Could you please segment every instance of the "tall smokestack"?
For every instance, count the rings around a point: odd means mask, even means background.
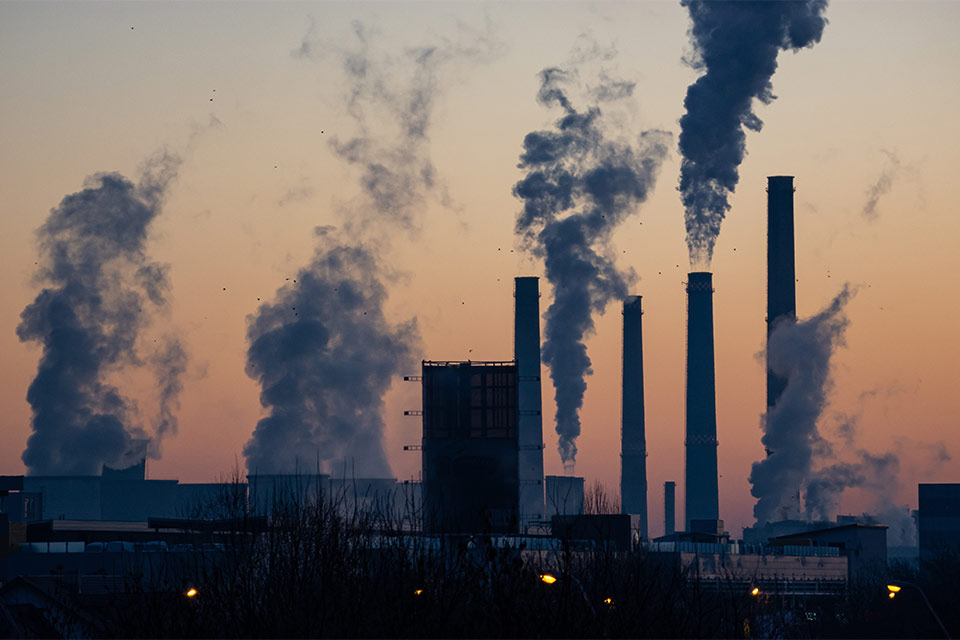
[[[796,297],[793,184],[793,176],[770,176],[768,180],[767,192],[768,196],[767,294],[767,342],[776,325],[782,322],[796,322]],[[787,379],[774,374],[769,364],[768,351],[766,404],[768,411],[775,406],[786,386]]]
[[[690,272],[687,285],[688,305],[686,407],[685,512],[686,531],[690,531],[691,520],[719,520],[718,497],[717,442],[712,289],[712,272]]]
[[[520,530],[524,534],[530,523],[543,521],[545,517],[541,404],[541,388],[540,375],[541,365],[539,311],[539,286],[537,277],[515,277],[515,348],[514,357],[517,363],[518,392],[519,488]]]
[[[664,535],[672,535],[675,531],[675,489],[676,483],[673,481],[666,481],[664,484],[664,517],[665,521],[664,530]]]
[[[642,540],[648,539],[645,431],[642,340],[642,312],[640,295],[625,299],[623,306],[622,419],[621,444],[621,501],[623,514],[638,514],[640,518],[640,532]]]

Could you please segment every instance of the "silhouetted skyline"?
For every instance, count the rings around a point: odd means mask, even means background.
[[[526,251],[515,230],[525,202],[513,194],[535,166],[517,167],[529,132],[552,132],[558,118],[589,114],[596,104],[608,121],[602,133],[613,149],[638,149],[640,132],[658,132],[654,166],[644,167],[639,151],[626,162],[651,182],[599,213],[595,253],[612,285],[585,302],[594,312],[571,320],[585,337],[582,401],[566,390],[578,427],[555,436],[556,391],[546,366],[543,377],[544,473],[559,474],[575,437],[577,473],[616,488],[619,474],[621,298],[626,293],[643,295],[648,487],[683,479],[685,288],[690,259],[681,191],[684,98],[703,72],[683,62],[694,54],[689,4],[642,3],[486,4],[0,4],[0,78],[10,98],[2,103],[0,246],[7,284],[0,293],[1,404],[0,473],[22,473],[36,404],[26,400],[41,361],[53,364],[34,314],[22,317],[44,288],[70,290],[70,279],[44,278],[53,245],[37,232],[73,195],[117,185],[138,199],[142,162],[160,149],[180,157],[176,179],[165,186],[162,210],[142,228],[130,263],[154,279],[110,280],[110,292],[137,291],[152,316],[136,319],[118,358],[105,357],[86,371],[83,405],[95,415],[120,399],[132,417],[96,458],[116,457],[128,438],[168,435],[150,465],[150,476],[209,482],[241,460],[259,422],[303,407],[311,388],[281,385],[286,373],[253,347],[275,338],[296,341],[321,290],[344,280],[372,285],[361,298],[374,311],[311,324],[317,345],[351,333],[342,351],[359,367],[359,352],[384,355],[383,369],[343,372],[337,389],[353,389],[352,374],[365,381],[363,434],[383,434],[375,464],[402,479],[417,475],[421,461],[401,447],[419,441],[420,422],[401,413],[419,407],[419,389],[400,381],[422,359],[509,359],[512,355],[513,276],[541,276],[541,312],[564,303],[543,253]],[[960,403],[952,388],[960,338],[952,326],[960,303],[950,292],[959,228],[952,185],[960,157],[960,89],[952,78],[960,47],[953,35],[960,7],[946,1],[873,5],[801,3],[818,28],[775,39],[774,101],[744,99],[737,125],[747,149],[734,165],[738,179],[725,196],[730,209],[713,249],[720,513],[730,531],[752,523],[751,465],[764,459],[760,425],[764,402],[766,176],[796,175],[796,287],[801,319],[828,307],[847,282],[858,291],[845,305],[845,346],[833,352],[820,418],[821,434],[834,445],[835,461],[818,471],[864,475],[867,463],[897,451],[899,479],[886,496],[895,504],[916,504],[916,483],[957,480],[960,439],[953,434]],[[858,514],[874,505],[869,485],[836,495],[826,474],[821,485],[829,509]],[[566,69],[570,103],[543,106],[544,69]],[[323,427],[304,446],[328,446],[331,462],[360,450]],[[650,534],[660,534],[663,496],[649,490]],[[84,330],[111,333],[119,324],[93,314]],[[54,466],[80,449],[60,439]],[[359,409],[346,403],[323,414],[340,418]],[[542,326],[545,345],[556,344],[548,320]],[[351,259],[331,266],[338,249]],[[740,128],[761,121],[762,133]]]

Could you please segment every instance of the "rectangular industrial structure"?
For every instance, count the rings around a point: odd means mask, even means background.
[[[552,520],[553,516],[560,515],[565,516],[582,515],[584,511],[584,478],[576,476],[562,476],[546,475],[545,479],[546,495],[546,513],[548,518]]]
[[[517,365],[512,361],[443,362],[423,361],[422,366],[422,411],[423,415],[422,472],[424,507],[424,531],[428,533],[515,533],[519,527],[518,420]]]
[[[918,537],[920,560],[933,561],[939,556],[950,554],[960,554],[960,483],[950,483],[928,484],[918,484]]]

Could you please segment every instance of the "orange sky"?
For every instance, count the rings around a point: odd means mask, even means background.
[[[36,294],[34,231],[63,196],[81,189],[85,176],[108,169],[133,175],[140,160],[163,144],[182,151],[185,161],[149,243],[152,256],[171,265],[172,303],[168,317],[157,322],[183,333],[192,362],[182,399],[179,434],[150,467],[150,476],[203,482],[231,469],[260,414],[257,385],[244,375],[246,317],[311,256],[314,226],[339,223],[339,211],[357,195],[357,175],[332,154],[326,140],[353,127],[344,112],[344,79],[334,62],[291,57],[313,20],[320,41],[348,43],[351,19],[374,25],[373,47],[386,54],[455,34],[459,22],[494,34],[496,57],[442,72],[429,151],[453,204],[432,199],[421,213],[419,232],[395,245],[389,261],[402,275],[391,285],[390,318],[418,317],[426,359],[509,359],[512,351],[512,277],[542,274],[542,266],[519,252],[512,229],[520,203],[510,194],[524,134],[549,125],[557,115],[535,103],[538,70],[570,61],[572,48],[592,40],[618,52],[606,67],[638,84],[624,121],[624,132],[657,127],[677,133],[684,91],[697,74],[681,62],[688,49],[686,11],[674,3],[506,3],[75,4],[0,3],[0,84],[6,88],[0,104],[0,252],[6,285],[0,291],[0,403],[0,473],[19,473],[31,415],[25,397],[40,351],[15,337],[19,314]],[[955,78],[960,55],[960,3],[945,2],[843,2],[828,8],[829,25],[816,48],[781,56],[771,105],[756,108],[765,128],[746,137],[748,154],[714,257],[721,516],[733,534],[750,522],[749,466],[760,457],[765,289],[765,177],[796,175],[798,310],[802,317],[821,309],[846,281],[861,287],[848,309],[847,345],[834,357],[834,385],[821,431],[829,435],[837,412],[860,413],[861,445],[875,453],[895,449],[904,460],[897,502],[916,506],[916,482],[957,480],[960,475],[956,359],[960,352],[955,322],[960,306],[953,275],[960,267],[954,239],[960,234],[953,184],[960,161],[960,87]],[[637,270],[644,309],[647,439],[651,534],[662,531],[662,482],[676,479],[682,508],[684,315],[686,258],[675,149],[663,166],[654,195],[614,237],[621,266]],[[595,373],[588,381],[576,472],[614,487],[618,477],[620,313],[611,306],[587,343]],[[387,397],[386,446],[395,475],[406,479],[419,473],[419,458],[401,447],[419,441],[419,423],[401,412],[419,405],[419,388],[398,381]],[[861,215],[867,191],[891,163],[884,151],[895,154],[900,166],[872,221]],[[562,473],[551,419],[553,390],[544,374],[545,470]],[[927,445],[943,440],[955,460],[932,466]],[[841,499],[840,512],[863,510],[868,497],[852,494]],[[130,391],[148,409],[150,396],[133,381]],[[193,136],[213,114],[223,125]],[[543,309],[550,301],[550,287],[542,279]]]

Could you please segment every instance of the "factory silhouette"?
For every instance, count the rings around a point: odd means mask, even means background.
[[[676,481],[664,482],[664,536],[650,540],[646,459],[642,309],[639,294],[623,299],[621,466],[619,500],[588,494],[583,477],[544,475],[541,382],[540,294],[538,277],[515,278],[514,352],[512,360],[423,360],[420,374],[404,377],[422,386],[422,406],[404,413],[422,418],[422,442],[404,449],[421,452],[421,482],[357,476],[346,462],[339,472],[322,473],[307,460],[287,474],[248,472],[217,483],[190,484],[147,478],[147,440],[135,440],[124,458],[139,461],[120,469],[104,465],[99,475],[0,476],[0,604],[8,614],[0,628],[22,636],[30,628],[61,635],[96,635],[107,629],[84,618],[64,623],[65,611],[84,610],[84,594],[169,591],[171,582],[190,586],[194,597],[215,580],[205,567],[232,562],[232,552],[283,531],[289,544],[291,514],[319,513],[335,522],[365,523],[350,529],[367,555],[394,545],[436,560],[450,573],[452,557],[473,559],[467,565],[488,575],[503,553],[545,583],[566,579],[576,586],[597,621],[599,605],[614,606],[610,595],[595,604],[573,569],[601,553],[629,565],[629,558],[644,557],[647,567],[665,567],[714,598],[746,598],[805,613],[801,623],[789,617],[783,628],[754,611],[760,634],[787,628],[812,633],[826,610],[868,576],[885,574],[894,559],[910,568],[960,549],[960,528],[953,523],[960,508],[960,485],[919,485],[918,549],[888,548],[886,523],[839,515],[836,522],[804,520],[797,509],[774,521],[759,521],[736,540],[725,530],[719,498],[712,272],[692,271],[687,280],[686,416],[683,520],[676,522]],[[792,176],[768,177],[767,337],[778,327],[797,322]],[[766,412],[774,409],[790,383],[767,365]],[[800,500],[800,487],[781,497],[781,505]],[[74,600],[51,599],[51,583]],[[42,626],[29,628],[29,610],[44,619]],[[730,633],[708,623],[711,633]],[[244,550],[241,563],[256,555]],[[648,580],[667,581],[662,572]],[[412,589],[419,597],[427,586]]]

